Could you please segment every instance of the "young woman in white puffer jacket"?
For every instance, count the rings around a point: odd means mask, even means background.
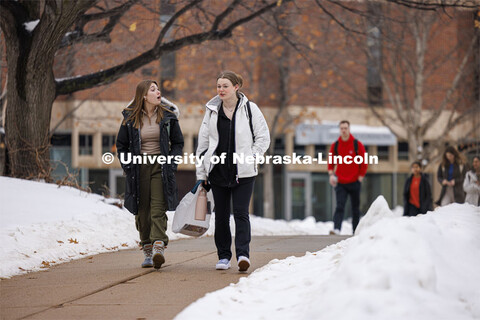
[[[216,266],[216,270],[225,270],[230,268],[230,261],[232,257],[231,246],[232,239],[230,229],[230,203],[233,202],[233,213],[235,221],[235,248],[239,271],[246,272],[250,265],[249,254],[249,245],[251,238],[251,233],[248,209],[253,190],[255,177],[258,173],[257,164],[253,161],[234,162],[235,155],[240,159],[244,159],[263,156],[270,144],[270,138],[268,126],[262,113],[256,104],[248,100],[246,96],[238,90],[244,85],[242,77],[231,71],[224,71],[217,78],[217,95],[206,104],[206,112],[199,133],[196,153],[197,157],[203,157],[202,165],[197,168],[197,179],[202,180],[205,186],[212,187],[215,205],[215,241],[219,260]],[[221,161],[217,164],[212,163],[212,157],[218,157]]]

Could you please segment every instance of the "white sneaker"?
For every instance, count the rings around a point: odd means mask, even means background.
[[[228,270],[231,266],[230,261],[227,259],[221,259],[217,262],[216,266],[216,270]]]
[[[332,235],[340,235],[340,230],[336,229],[332,230],[331,230],[329,234]]]
[[[247,271],[250,266],[250,262],[249,258],[248,258],[244,256],[240,256],[238,259],[238,269],[240,272],[244,272]]]

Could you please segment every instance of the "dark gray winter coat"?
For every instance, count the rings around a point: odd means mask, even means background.
[[[453,188],[455,201],[457,203],[464,203],[465,199],[465,193],[463,189],[463,184],[465,175],[467,170],[466,166],[455,163],[453,173],[453,179],[455,180],[455,184]],[[442,181],[448,177],[448,168],[441,164],[438,168],[437,173],[437,179],[440,184],[442,184]],[[440,205],[443,198],[446,192],[447,188],[446,186],[442,185],[441,193],[439,198],[435,204]]]
[[[165,156],[172,155],[182,155],[184,143],[183,135],[178,122],[178,108],[173,104],[168,106],[174,113],[166,111],[163,112],[163,119],[159,122],[160,130],[160,144],[161,154]],[[135,128],[132,121],[126,121],[131,112],[124,110],[122,113],[125,120],[122,124],[118,133],[116,144],[119,159],[122,153],[131,153],[133,158],[134,155],[141,155],[140,129]],[[126,174],[126,182],[124,206],[134,215],[138,214],[139,196],[140,191],[139,182],[140,168],[138,164],[121,164],[123,169]],[[164,195],[167,204],[168,210],[175,210],[178,203],[178,198],[175,174],[177,168],[176,164],[162,164],[162,175]]]

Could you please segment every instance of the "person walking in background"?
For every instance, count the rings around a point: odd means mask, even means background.
[[[215,204],[215,232],[214,237],[219,260],[216,266],[216,270],[225,270],[230,268],[232,254],[231,250],[230,213],[230,203],[233,202],[233,212],[235,223],[235,248],[239,271],[245,271],[250,267],[249,252],[249,245],[251,238],[251,233],[249,217],[249,205],[253,189],[255,178],[258,172],[256,163],[243,162],[233,163],[233,154],[248,156],[263,156],[270,144],[269,129],[262,113],[257,105],[249,100],[244,94],[239,91],[243,84],[242,77],[231,71],[224,71],[217,78],[217,95],[206,104],[206,112],[200,128],[196,153],[197,157],[205,156],[202,165],[197,168],[197,179],[211,185]],[[226,156],[224,161],[214,165],[211,161],[211,156],[221,156],[222,154]]]
[[[472,170],[467,171],[463,184],[463,188],[466,193],[465,202],[476,206],[480,206],[480,156],[474,156],[472,164]]]
[[[126,186],[124,206],[135,215],[136,226],[140,236],[140,244],[143,249],[145,259],[141,266],[160,268],[165,261],[164,252],[169,240],[166,234],[167,226],[166,210],[175,210],[178,201],[175,176],[176,164],[160,164],[156,161],[152,164],[121,164],[126,176]],[[135,98],[122,113],[124,118],[117,136],[116,145],[119,158],[128,159],[127,154],[131,156],[144,154],[158,156],[181,155],[184,143],[183,136],[178,122],[179,110],[174,104],[166,106],[162,104],[161,93],[156,82],[152,80],[144,80],[137,85]]]
[[[404,201],[404,216],[415,216],[419,214],[424,214],[433,210],[432,201],[432,193],[430,184],[426,175],[422,173],[422,166],[420,162],[416,161],[412,163],[411,168],[412,175],[406,180],[403,193]]]
[[[437,172],[437,180],[442,186],[440,197],[437,201],[436,204],[440,206],[444,206],[454,202],[459,203],[464,203],[465,199],[465,194],[463,188],[463,184],[466,168],[461,156],[455,148],[451,146],[448,146],[445,151],[442,158],[442,162],[439,166]]]
[[[336,198],[336,207],[334,215],[334,229],[330,234],[340,234],[347,197],[350,195],[352,211],[352,224],[354,233],[359,222],[360,216],[360,196],[361,184],[367,171],[368,163],[356,164],[353,161],[349,164],[344,162],[337,164],[336,169],[332,163],[328,163],[329,183],[335,188]],[[334,156],[339,155],[343,157],[348,156],[354,157],[357,155],[365,155],[365,150],[364,145],[353,136],[350,132],[350,123],[346,120],[339,122],[340,136],[336,142],[332,144],[329,152]]]

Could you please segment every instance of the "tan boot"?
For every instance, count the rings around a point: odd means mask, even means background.
[[[143,250],[145,258],[145,259],[141,266],[143,267],[141,268],[146,268],[153,267],[153,262],[152,258],[153,252],[152,253],[153,248],[152,244],[145,244],[147,245],[143,245]]]
[[[155,269],[159,269],[165,261],[164,253],[165,247],[164,242],[162,241],[155,241],[153,245],[153,265]]]

